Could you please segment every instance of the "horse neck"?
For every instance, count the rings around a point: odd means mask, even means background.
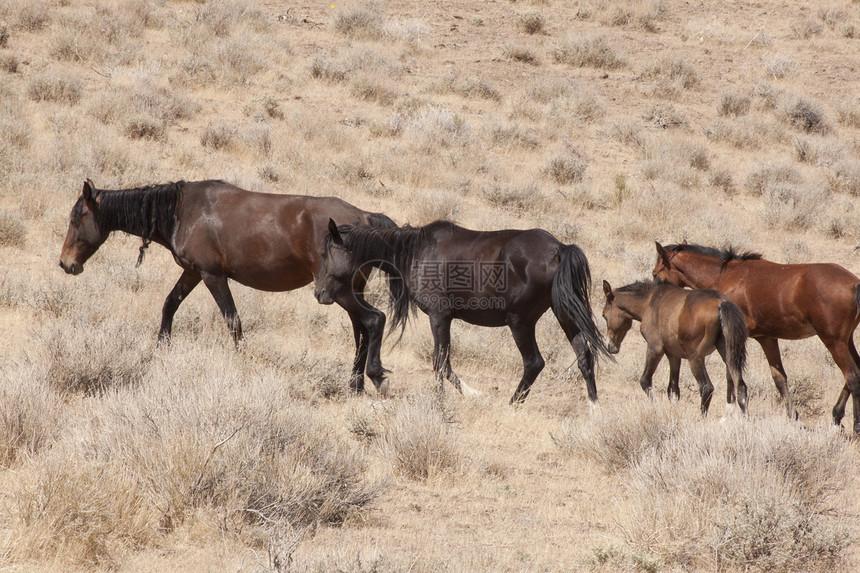
[[[621,310],[637,321],[641,322],[644,311],[650,297],[651,289],[646,292],[632,292],[616,291],[614,302]]]
[[[111,191],[101,191],[99,199],[99,224],[104,232],[120,231],[167,245],[172,237],[179,197],[178,187],[173,184],[160,186]]]
[[[682,253],[675,256],[672,262],[672,264],[684,277],[689,286],[696,289],[709,288],[715,288],[718,282],[723,269],[719,261],[713,257],[692,253]]]

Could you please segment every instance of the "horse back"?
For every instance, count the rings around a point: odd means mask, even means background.
[[[247,286],[261,290],[276,291],[292,290],[310,283],[319,268],[329,217],[339,223],[367,223],[370,214],[338,198],[250,192],[222,181],[200,181],[185,184],[174,239],[175,258],[182,266],[205,272],[225,275]]]
[[[649,301],[648,310],[642,321],[642,332],[646,339],[659,339],[663,348],[668,354],[687,359],[697,355],[705,355],[713,351],[713,343],[719,334],[720,326],[719,305],[728,298],[721,292],[711,289],[691,290],[668,284],[661,284],[656,286]]]

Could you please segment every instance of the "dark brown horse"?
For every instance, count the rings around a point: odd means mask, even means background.
[[[483,232],[465,229],[447,221],[438,221],[427,226],[382,229],[349,225],[339,227],[331,220],[325,251],[325,261],[316,279],[316,294],[321,303],[331,302],[331,293],[340,292],[367,266],[380,268],[389,274],[393,306],[391,328],[404,327],[411,309],[419,308],[429,316],[434,340],[433,366],[440,383],[444,375],[461,393],[464,386],[450,365],[450,328],[452,320],[457,319],[481,326],[510,328],[523,360],[523,375],[510,403],[524,401],[544,364],[535,337],[535,323],[551,307],[577,355],[578,365],[586,382],[589,400],[596,403],[597,393],[594,374],[595,352],[607,353],[603,340],[594,322],[589,302],[590,272],[586,257],[576,245],[565,245],[543,230],[507,230]]]
[[[658,259],[653,271],[655,279],[690,288],[713,288],[724,292],[745,314],[750,335],[760,343],[768,360],[776,387],[784,399],[789,417],[795,416],[779,349],[778,339],[795,340],[817,335],[826,346],[845,378],[845,386],[832,412],[834,423],[841,424],[849,394],[853,394],[854,432],[860,434],[860,359],[853,343],[853,333],[860,319],[860,278],[837,264],[781,264],[763,260],[759,254],[737,252],[686,244],[662,246],[656,243]]]
[[[71,212],[69,225],[59,264],[69,274],[77,275],[83,271],[83,266],[113,231],[122,231],[143,238],[139,262],[149,241],[155,242],[168,249],[184,271],[163,305],[159,340],[169,339],[174,315],[179,305],[202,280],[214,298],[236,342],[242,337],[241,325],[227,279],[264,291],[288,291],[310,284],[319,270],[328,220],[333,216],[363,224],[393,227],[395,223],[384,215],[365,212],[337,198],[253,193],[221,181],[180,182],[122,190],[97,190],[89,179]],[[365,369],[377,388],[385,392],[384,370],[379,359],[385,320],[384,314],[370,306],[362,296],[364,283],[356,276],[356,282],[332,294],[333,300],[347,311],[352,322],[356,349],[350,386],[357,391],[363,390]]]
[[[747,389],[742,377],[746,359],[746,342],[748,335],[744,315],[722,292],[708,289],[692,291],[668,284],[645,281],[627,285],[613,291],[609,283],[604,280],[603,285],[606,301],[602,314],[606,321],[610,352],[617,353],[634,320],[641,322],[640,331],[648,345],[644,371],[640,379],[640,385],[647,394],[651,395],[652,377],[664,354],[669,358],[670,378],[667,392],[670,398],[680,396],[679,384],[680,364],[682,359],[688,360],[693,374],[699,384],[702,414],[707,414],[714,387],[709,378],[704,359],[716,349],[726,364],[730,376],[727,381],[727,409],[735,402],[735,384],[737,388],[737,401],[744,414],[747,408]]]

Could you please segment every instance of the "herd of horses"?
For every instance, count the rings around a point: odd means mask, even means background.
[[[462,392],[472,391],[452,370],[450,358],[450,329],[453,319],[487,327],[509,327],[523,360],[523,374],[510,403],[523,402],[545,364],[535,338],[535,324],[551,308],[575,353],[591,402],[597,402],[595,367],[597,356],[617,353],[625,335],[637,320],[648,347],[640,385],[650,395],[653,374],[664,354],[670,362],[669,397],[677,397],[681,359],[687,359],[700,388],[702,413],[707,413],[714,387],[705,368],[704,359],[716,349],[727,365],[727,404],[747,409],[747,393],[743,377],[748,337],[761,344],[788,416],[796,418],[777,341],[819,336],[845,377],[845,385],[832,412],[834,424],[841,424],[849,397],[853,397],[854,433],[860,433],[860,360],[852,337],[860,318],[860,278],[836,264],[781,264],[764,260],[761,255],[685,244],[656,245],[657,259],[651,279],[616,288],[603,281],[608,344],[596,325],[589,300],[591,277],[587,257],[577,245],[565,245],[543,229],[473,231],[442,220],[422,227],[398,226],[387,215],[364,211],[338,198],[254,193],[221,181],[180,182],[119,190],[99,190],[88,179],[71,212],[59,263],[65,272],[76,275],[114,230],[141,237],[139,264],[150,241],[168,248],[183,272],[163,304],[159,341],[170,340],[173,318],[180,304],[201,281],[212,294],[236,342],[242,337],[241,325],[227,279],[264,291],[289,291],[315,282],[315,295],[320,304],[337,304],[347,311],[353,326],[355,354],[349,387],[363,392],[365,372],[380,393],[387,393],[388,385],[380,354],[387,316],[367,302],[363,293],[372,269],[387,274],[391,308],[391,329],[404,328],[411,313],[420,310],[428,315],[434,340],[433,369],[440,384],[446,379]]]

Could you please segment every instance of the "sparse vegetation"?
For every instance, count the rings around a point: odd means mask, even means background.
[[[783,572],[819,573],[860,570],[857,442],[850,440],[851,405],[841,431],[830,427],[830,411],[842,387],[842,376],[818,338],[780,343],[799,422],[787,423],[758,344],[749,343],[749,417],[724,412],[720,358],[708,367],[717,388],[708,418],[699,416],[697,384],[684,364],[679,402],[666,402],[663,385],[646,399],[637,382],[643,368],[642,340],[633,330],[616,360],[601,360],[596,374],[600,406],[589,406],[570,344],[549,312],[536,326],[545,367],[524,405],[507,405],[524,367],[508,329],[452,324],[452,367],[483,396],[462,396],[433,378],[428,319],[419,311],[404,331],[382,341],[389,386],[384,399],[367,378],[361,395],[349,389],[357,330],[341,307],[317,305],[310,284],[287,293],[268,293],[230,282],[245,338],[235,346],[204,283],[194,288],[177,311],[171,343],[156,343],[165,298],[181,274],[171,255],[154,241],[136,268],[141,240],[116,231],[74,277],[56,266],[70,211],[86,177],[103,190],[216,177],[259,192],[333,196],[415,227],[443,218],[476,230],[544,228],[565,244],[577,243],[589,259],[593,309],[599,318],[602,279],[618,285],[649,277],[655,262],[654,241],[738,247],[784,263],[831,261],[856,272],[860,229],[860,102],[851,68],[860,19],[849,3],[702,3],[673,0],[533,0],[445,6],[426,2],[262,3],[255,0],[129,1],[7,0],[0,2],[0,495],[0,560],[8,570],[80,571],[233,570],[388,573],[403,571]],[[390,297],[385,273],[373,273],[365,298],[383,311]],[[654,377],[666,381],[665,361]]]

